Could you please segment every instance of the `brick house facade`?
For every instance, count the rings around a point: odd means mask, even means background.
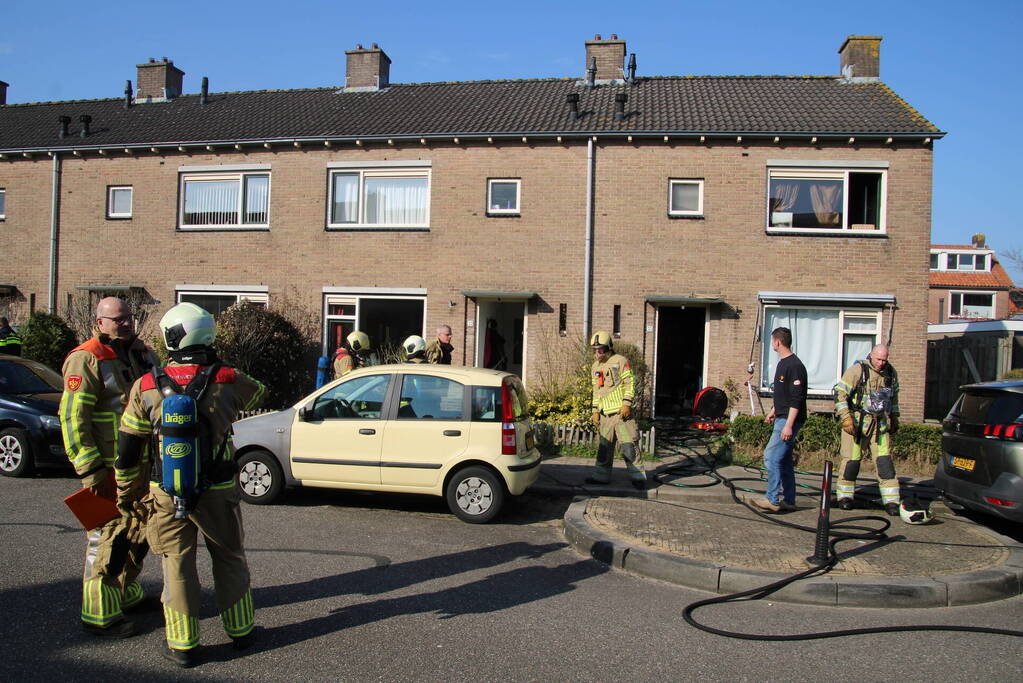
[[[928,319],[929,324],[975,320],[1004,319],[1015,313],[1009,295],[1014,288],[1012,279],[998,260],[996,253],[988,246],[984,235],[976,234],[970,245],[931,245],[929,286]]]
[[[588,41],[584,74],[570,79],[391,85],[389,58],[376,46],[349,51],[345,88],[178,95],[172,62],[138,65],[148,81],[170,84],[142,98],[0,106],[0,186],[7,251],[1,279],[11,298],[60,312],[70,294],[80,290],[119,291],[130,287],[160,301],[159,313],[178,300],[192,300],[215,309],[240,297],[262,300],[285,294],[322,313],[323,352],[355,325],[389,343],[449,323],[455,332],[455,364],[481,365],[504,357],[504,366],[535,382],[590,331],[605,328],[642,349],[653,376],[654,408],[660,416],[678,411],[700,386],[744,381],[751,354],[765,396],[773,362],[763,340],[775,323],[794,326],[797,353],[811,366],[812,410],[830,410],[828,391],[846,363],[891,334],[893,359],[902,377],[904,415],[921,418],[926,351],[927,289],[933,140],[944,135],[878,80],[876,62],[860,73],[850,54],[878,55],[879,37],[849,37],[841,51],[842,77],[639,77],[624,63],[625,43],[614,37]]]

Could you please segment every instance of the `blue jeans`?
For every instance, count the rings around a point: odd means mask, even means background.
[[[766,499],[777,506],[782,499],[786,503],[791,505],[795,504],[795,475],[792,454],[795,440],[802,423],[798,423],[794,425],[792,437],[787,441],[781,439],[781,433],[785,426],[787,418],[775,418],[773,432],[764,452],[764,462],[768,472],[768,484],[766,494]],[[779,492],[783,492],[783,498],[779,497]]]

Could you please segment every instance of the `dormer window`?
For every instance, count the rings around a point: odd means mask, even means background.
[[[930,257],[930,269],[942,271],[977,272],[990,272],[991,268],[990,254],[985,253],[931,252]]]

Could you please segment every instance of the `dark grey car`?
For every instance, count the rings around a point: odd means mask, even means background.
[[[1013,380],[972,384],[961,387],[962,393],[943,422],[942,453],[935,474],[935,486],[950,502],[1017,522],[1023,521],[1023,381]]]

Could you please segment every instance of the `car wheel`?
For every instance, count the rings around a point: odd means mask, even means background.
[[[0,432],[0,474],[12,477],[23,477],[29,475],[33,470],[33,460],[28,433],[24,430],[19,428],[9,428]]]
[[[471,523],[488,523],[499,513],[504,501],[505,491],[503,483],[495,473],[482,467],[468,467],[455,473],[448,482],[446,489],[446,500],[452,512],[462,520]]]
[[[246,453],[239,460],[238,481],[242,497],[247,503],[259,505],[271,503],[279,497],[284,485],[283,473],[279,464],[270,452],[263,450],[257,450]]]

